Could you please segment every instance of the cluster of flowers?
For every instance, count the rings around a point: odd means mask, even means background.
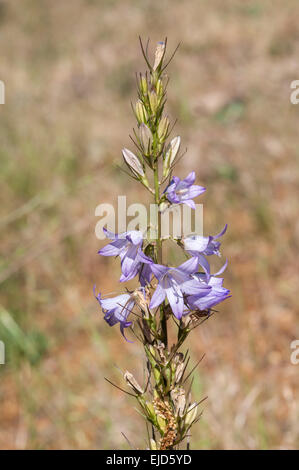
[[[122,274],[119,282],[128,281],[139,275],[140,290],[144,293],[147,286],[151,287],[153,277],[157,279],[157,284],[149,304],[149,309],[156,309],[167,299],[174,315],[178,320],[194,311],[209,311],[213,307],[230,296],[230,291],[223,287],[223,278],[217,277],[224,272],[227,265],[227,261],[217,273],[211,274],[207,256],[215,255],[220,256],[220,243],[219,239],[226,231],[227,225],[218,235],[206,237],[195,235],[183,239],[183,246],[190,258],[178,267],[170,267],[154,263],[152,259],[144,253],[143,248],[144,241],[142,231],[131,231],[120,234],[114,234],[105,230],[105,235],[113,241],[99,251],[100,256],[120,256]],[[111,326],[119,323],[121,332],[124,336],[124,329],[132,325],[128,318],[135,305],[135,296],[128,292],[112,298],[103,298],[100,292],[96,297],[103,311],[106,322]],[[204,192],[205,188],[193,184],[195,180],[195,173],[191,172],[184,180],[174,176],[164,192],[169,204],[186,204],[195,209],[193,199]],[[204,272],[198,272],[200,265]]]

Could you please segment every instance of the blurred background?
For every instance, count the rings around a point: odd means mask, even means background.
[[[232,290],[233,297],[220,306],[219,313],[194,332],[190,346],[194,363],[206,352],[195,378],[194,397],[198,400],[207,394],[202,421],[195,426],[191,447],[198,449],[252,449],[295,448],[299,446],[298,366],[290,364],[290,341],[299,339],[298,318],[298,199],[299,177],[298,122],[299,105],[290,104],[290,83],[299,78],[299,5],[297,1],[197,0],[74,0],[70,2],[39,0],[0,0],[1,55],[1,79],[6,85],[6,103],[0,106],[1,259],[0,264],[0,338],[6,345],[6,365],[0,365],[0,448],[19,449],[98,449],[129,448],[122,431],[136,447],[144,447],[142,419],[134,409],[135,402],[105,382],[105,376],[121,384],[120,367],[140,375],[143,359],[139,343],[125,343],[118,330],[106,324],[91,291],[94,283],[104,292],[118,291],[119,262],[96,255],[103,243],[95,237],[95,207],[102,202],[116,203],[117,195],[126,194],[128,203],[149,201],[146,193],[112,165],[121,162],[121,147],[131,147],[128,135],[135,123],[129,102],[136,99],[135,72],[145,70],[137,36],[151,37],[152,47],[167,35],[170,49],[183,43],[169,68],[168,114],[179,119],[174,133],[182,136],[182,147],[189,151],[175,172],[182,177],[195,168],[198,182],[208,189],[199,202],[204,202],[204,233],[215,234],[228,222],[222,253],[229,259],[224,285]]]

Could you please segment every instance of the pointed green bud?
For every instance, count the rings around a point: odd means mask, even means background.
[[[157,367],[154,367],[153,370],[155,380],[156,384],[160,384],[161,379],[161,375],[160,372]]]
[[[169,173],[171,167],[177,155],[180,145],[180,136],[178,136],[171,140],[171,141],[166,151],[164,159],[163,168],[163,177],[167,177]]]
[[[143,394],[143,390],[134,377],[129,371],[126,371],[124,375],[124,378],[127,384],[128,385],[132,388],[137,395]]]
[[[164,434],[167,428],[166,421],[165,419],[158,415],[157,417],[157,421],[159,428],[162,432]]]
[[[152,114],[155,114],[158,108],[158,99],[157,95],[153,90],[149,95],[150,106],[151,108]]]
[[[148,92],[148,85],[147,80],[145,76],[141,75],[140,79],[139,84],[140,93],[144,96],[146,96]]]
[[[192,403],[194,404],[190,405],[188,409],[186,414],[185,423],[186,427],[190,426],[194,421],[196,419],[197,413],[197,407],[196,403]]]
[[[157,445],[154,439],[151,438],[150,441],[150,449],[153,450],[157,450]]]
[[[161,120],[158,127],[158,135],[160,142],[162,142],[166,139],[170,123],[168,118],[164,116]]]
[[[123,157],[126,163],[134,175],[138,178],[140,177],[144,179],[145,175],[142,164],[136,155],[128,149],[124,148],[122,151]]]
[[[165,201],[163,202],[159,205],[159,210],[162,214],[169,206],[169,203]]]
[[[169,367],[167,367],[163,369],[163,376],[167,382],[167,383],[170,387],[171,381],[172,376],[171,371]]]
[[[136,116],[137,119],[139,124],[142,123],[147,123],[148,119],[148,114],[144,105],[140,100],[138,100],[135,106],[135,110]]]
[[[148,156],[150,153],[153,137],[151,132],[149,128],[146,124],[142,123],[141,122],[139,129],[139,136],[141,145],[144,152],[144,154]]]
[[[157,80],[156,88],[156,92],[158,96],[158,98],[161,98],[163,95],[163,85],[161,79]]]
[[[150,418],[154,421],[156,421],[156,416],[154,408],[152,403],[148,401],[147,400],[145,404],[147,412]]]
[[[163,56],[164,58],[165,48],[165,43],[161,41],[162,42],[158,42],[155,53],[155,58],[153,68],[154,71],[158,69],[162,64]]]

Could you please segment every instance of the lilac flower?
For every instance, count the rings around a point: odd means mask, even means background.
[[[128,341],[124,334],[124,328],[131,326],[132,322],[127,321],[127,319],[135,304],[135,303],[130,294],[124,294],[111,298],[103,299],[101,296],[101,292],[96,297],[103,311],[104,315],[104,319],[110,326],[114,326],[115,324],[120,323],[120,330],[125,339]]]
[[[200,186],[193,184],[195,180],[195,173],[193,170],[183,181],[178,177],[174,176],[165,191],[167,198],[171,203],[176,204],[185,204],[189,206],[193,209],[195,209],[195,204],[193,199],[203,193],[206,189]]]
[[[151,269],[153,273],[158,280],[158,285],[152,297],[149,308],[152,309],[158,307],[165,299],[166,296],[168,300],[174,315],[179,319],[182,317],[184,310],[184,294],[192,294],[196,293],[198,296],[207,294],[207,292],[212,288],[206,284],[199,285],[197,280],[191,278],[191,274],[195,273],[198,268],[198,261],[195,257],[188,260],[176,268],[163,266],[158,264],[152,264]]]
[[[208,310],[212,307],[226,299],[230,297],[230,291],[222,286],[223,282],[223,278],[217,278],[216,276],[220,274],[225,270],[227,265],[227,260],[225,264],[215,275],[211,275],[207,283],[205,275],[201,273],[197,273],[192,276],[197,283],[200,288],[203,284],[212,287],[204,297],[201,295],[195,294],[188,296],[186,302],[191,309],[196,310]]]
[[[219,249],[221,245],[221,242],[217,241],[227,230],[227,223],[221,232],[214,236],[210,236],[206,237],[197,235],[190,236],[184,239],[184,248],[189,254],[198,258],[199,263],[203,268],[206,274],[208,279],[210,275],[210,267],[208,262],[203,255],[207,256],[214,255],[221,256]]]
[[[144,264],[149,264],[153,261],[143,253],[141,248],[143,243],[143,236],[142,232],[134,230],[118,234],[114,234],[104,229],[106,236],[114,241],[110,243],[100,250],[98,253],[104,256],[120,256],[121,260],[121,266],[122,274],[120,278],[120,282],[124,282],[133,279],[140,271]]]
[[[224,235],[227,229],[227,223],[222,231],[215,236],[211,236],[205,237],[197,235],[193,235],[188,237],[184,240],[184,245],[185,249],[194,256],[196,256],[198,252],[208,256],[215,254],[220,257],[219,247],[220,248],[222,242],[214,241]]]
[[[144,287],[151,282],[152,277],[153,275],[152,270],[151,268],[153,263],[151,259],[151,262],[143,263],[143,264],[139,271],[139,281],[142,287]]]

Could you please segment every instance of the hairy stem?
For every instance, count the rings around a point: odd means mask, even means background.
[[[162,264],[162,250],[161,229],[161,213],[159,210],[160,194],[159,183],[159,179],[158,164],[156,161],[154,172],[155,194],[155,203],[157,206],[158,215],[157,219],[157,238],[156,245],[157,249],[156,252],[157,260],[158,264]]]
[[[159,180],[158,162],[156,162],[154,172],[155,194],[155,202],[157,206],[158,215],[157,216],[157,231],[156,252],[157,262],[162,265],[162,251],[161,228],[161,213],[159,210],[160,195]],[[168,341],[167,320],[164,310],[163,306],[161,306],[160,309],[161,326],[162,334],[162,340],[167,348]]]

